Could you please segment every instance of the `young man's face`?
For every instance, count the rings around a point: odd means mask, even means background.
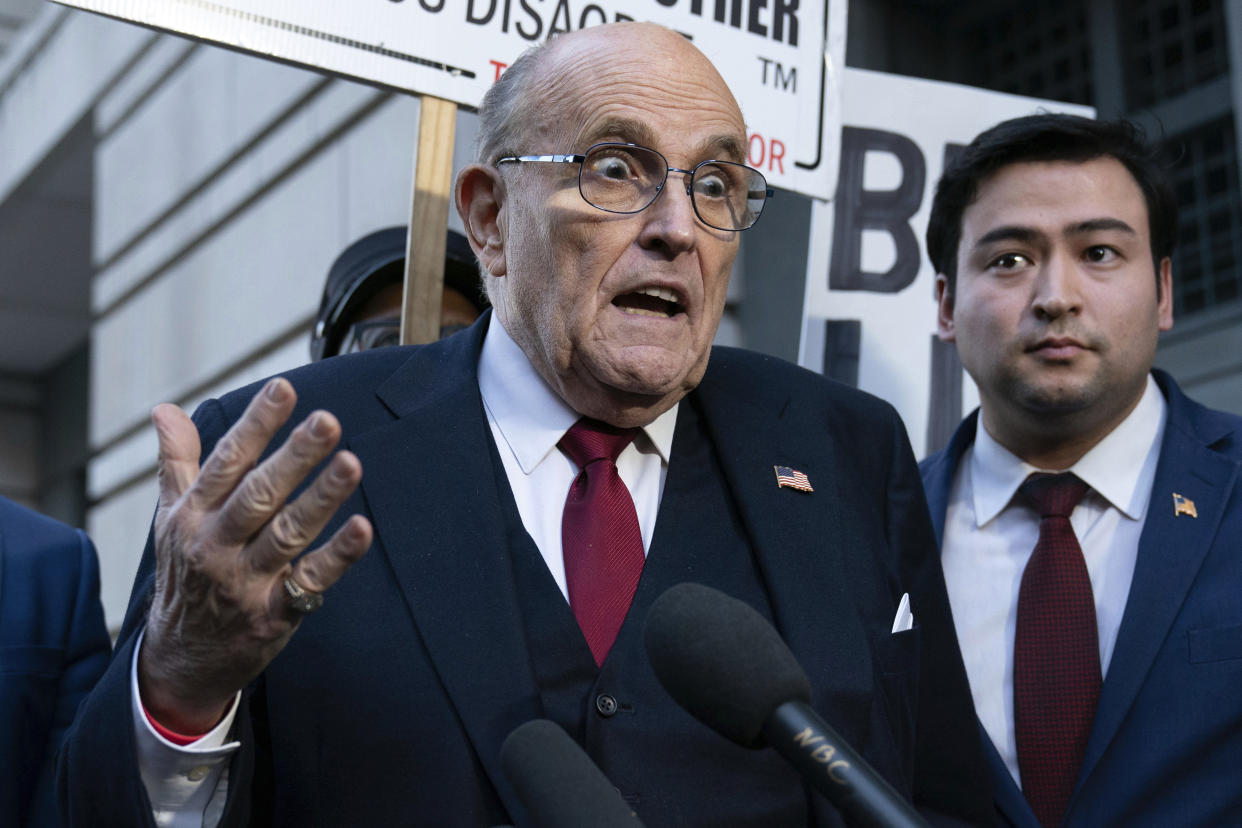
[[[1102,438],[1125,417],[1141,397],[1160,333],[1172,325],[1170,266],[1164,259],[1158,276],[1152,258],[1146,202],[1136,181],[1122,164],[1109,156],[1082,162],[1025,162],[1002,168],[983,182],[973,203],[964,211],[958,251],[956,289],[951,297],[939,279],[939,335],[956,344],[963,364],[979,387],[983,421],[991,434],[1012,450],[1032,435],[1052,433]]]

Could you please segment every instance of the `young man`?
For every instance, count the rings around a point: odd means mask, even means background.
[[[980,408],[963,422],[946,450],[925,460],[921,470],[937,530],[953,615],[980,723],[986,731],[998,808],[1015,826],[1220,825],[1235,822],[1242,811],[1242,523],[1242,419],[1192,403],[1169,376],[1151,368],[1159,333],[1172,325],[1171,258],[1177,227],[1175,201],[1153,152],[1131,126],[1062,115],[1038,115],[1005,122],[979,135],[940,180],[926,238],[937,276],[940,338],[956,344],[962,363],[979,388]]]

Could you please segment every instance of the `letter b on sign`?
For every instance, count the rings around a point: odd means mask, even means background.
[[[926,164],[920,149],[913,141],[899,134],[867,128],[845,127],[843,131],[837,201],[835,211],[831,265],[829,271],[829,287],[833,290],[896,293],[911,285],[917,276],[921,260],[919,242],[909,221],[921,205],[926,175]],[[868,152],[885,152],[895,157],[902,171],[901,183],[893,190],[864,190],[865,159]],[[880,273],[862,271],[861,252],[864,229],[882,231],[892,238],[896,252],[895,260],[887,271]]]

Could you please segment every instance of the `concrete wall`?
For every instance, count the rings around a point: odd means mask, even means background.
[[[40,432],[39,417],[42,395],[37,384],[25,378],[0,376],[0,495],[33,508],[36,504]]]

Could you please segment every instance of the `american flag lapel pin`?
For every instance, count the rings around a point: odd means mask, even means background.
[[[795,490],[809,493],[814,491],[806,474],[786,466],[776,465],[774,469],[779,488],[790,488]]]
[[[1193,518],[1197,518],[1197,512],[1194,501],[1178,493],[1175,492],[1172,494],[1174,506],[1174,513],[1175,517],[1184,515]]]

